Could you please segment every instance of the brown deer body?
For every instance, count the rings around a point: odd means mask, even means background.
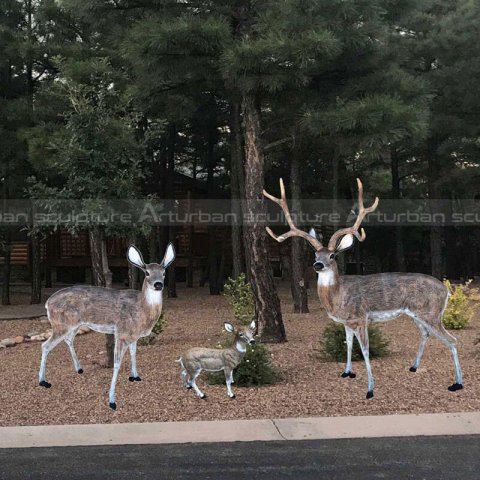
[[[195,392],[200,398],[205,399],[206,395],[200,390],[196,384],[196,379],[202,370],[211,371],[219,371],[224,370],[227,388],[227,393],[230,398],[236,398],[231,389],[233,381],[233,371],[241,362],[246,352],[246,346],[255,344],[254,336],[256,328],[255,322],[253,320],[248,327],[244,327],[237,330],[233,325],[227,322],[223,325],[226,331],[235,334],[234,343],[231,348],[218,349],[194,347],[185,352],[178,360],[182,368],[182,379],[183,385],[187,388],[193,388]]]
[[[410,316],[420,331],[421,339],[416,359],[410,370],[415,373],[419,365],[428,337],[432,334],[442,341],[452,353],[456,375],[456,382],[448,387],[451,392],[462,388],[462,375],[456,345],[456,339],[443,328],[442,319],[448,300],[448,290],[440,281],[427,275],[412,273],[385,273],[362,276],[340,276],[335,259],[337,254],[351,247],[356,237],[360,242],[367,238],[363,229],[359,232],[359,228],[365,216],[376,209],[378,202],[378,197],[370,208],[363,208],[363,186],[357,178],[359,192],[358,205],[358,215],[354,226],[336,231],[325,248],[318,239],[314,228],[308,233],[298,229],[292,221],[286,200],[283,181],[280,180],[281,198],[277,199],[264,191],[265,196],[281,206],[291,231],[277,237],[268,227],[267,232],[279,243],[292,236],[299,236],[307,240],[315,248],[315,261],[313,266],[317,274],[317,289],[320,300],[330,318],[345,325],[347,348],[347,365],[341,377],[354,377],[351,362],[351,355],[354,335],[356,337],[362,350],[368,375],[368,385],[367,398],[373,397],[374,383],[369,357],[368,327],[370,323],[389,321],[403,314]]]
[[[42,344],[42,357],[39,375],[39,385],[50,389],[51,384],[45,381],[45,370],[47,357],[50,351],[63,340],[69,346],[75,369],[79,374],[83,372],[74,348],[73,342],[79,328],[84,325],[97,332],[113,334],[115,338],[114,365],[109,400],[110,407],[115,410],[115,387],[119,369],[125,352],[129,347],[131,360],[131,372],[130,381],[140,381],[136,368],[136,343],[139,338],[150,334],[162,311],[165,270],[173,261],[175,257],[173,245],[169,243],[163,261],[159,264],[153,263],[145,264],[140,252],[133,246],[129,247],[127,257],[128,261],[145,272],[145,277],[141,291],[131,290],[117,290],[100,287],[76,286],[60,290],[51,296],[46,303],[47,314],[52,327],[52,336]]]

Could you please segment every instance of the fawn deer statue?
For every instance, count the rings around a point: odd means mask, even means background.
[[[456,382],[449,386],[447,390],[454,391],[462,389],[462,375],[456,345],[456,339],[445,330],[442,320],[449,296],[449,292],[442,282],[430,276],[416,273],[384,273],[361,276],[357,275],[339,275],[335,256],[352,246],[355,238],[362,243],[366,237],[364,229],[358,231],[363,219],[377,208],[379,201],[377,197],[370,208],[365,208],[363,202],[363,187],[361,181],[357,178],[358,192],[358,214],[353,226],[341,229],[335,232],[330,239],[327,246],[323,245],[313,229],[308,233],[296,227],[291,217],[287,203],[283,181],[280,179],[281,198],[276,198],[263,190],[263,194],[281,207],[290,230],[282,235],[276,236],[268,226],[267,231],[271,237],[280,242],[295,236],[303,238],[309,242],[315,251],[314,269],[317,274],[317,290],[319,298],[329,317],[345,326],[347,349],[347,365],[341,376],[353,378],[351,358],[353,340],[356,336],[362,351],[368,376],[368,389],[366,398],[372,398],[374,394],[374,382],[369,357],[369,346],[368,327],[370,323],[389,321],[403,315],[410,316],[420,332],[421,337],[417,355],[410,371],[415,372],[419,366],[425,346],[430,335],[434,335],[448,347],[452,354],[456,377]]]
[[[182,380],[184,387],[189,389],[193,388],[199,398],[205,399],[206,395],[200,390],[196,384],[196,379],[202,370],[211,371],[224,371],[225,375],[228,396],[232,399],[236,397],[231,388],[231,384],[234,383],[233,376],[233,371],[241,362],[246,352],[247,345],[255,345],[254,335],[256,330],[256,325],[254,320],[247,326],[236,329],[231,323],[225,322],[224,327],[227,332],[234,333],[235,336],[233,346],[230,348],[217,349],[213,348],[192,348],[185,352],[178,360],[182,368]]]
[[[141,380],[136,370],[136,345],[139,338],[150,334],[162,311],[162,300],[165,274],[166,268],[175,260],[175,252],[172,242],[167,247],[162,263],[145,263],[139,250],[132,244],[128,249],[127,260],[145,273],[142,290],[119,290],[88,286],[74,286],[60,290],[52,295],[46,302],[47,315],[52,327],[52,336],[42,344],[42,356],[39,374],[39,385],[49,389],[52,385],[45,380],[46,361],[49,352],[63,340],[68,345],[76,372],[81,374],[83,371],[74,348],[74,338],[79,328],[84,324],[94,331],[115,335],[114,365],[109,396],[109,406],[116,410],[115,387],[122,360],[127,348],[130,352],[131,362],[131,375],[128,379],[132,382]]]

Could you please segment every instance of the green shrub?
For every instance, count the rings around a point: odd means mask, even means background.
[[[325,329],[319,344],[317,351],[324,360],[340,362],[346,361],[347,352],[347,348],[345,330],[344,326],[334,323],[330,323]],[[388,354],[388,341],[384,339],[383,335],[378,327],[370,325],[368,329],[369,339],[369,346],[370,358],[381,357]],[[352,361],[363,360],[363,355],[359,344],[356,338],[354,338],[352,350]]]
[[[235,385],[239,387],[243,387],[267,385],[276,383],[279,379],[279,375],[272,365],[270,355],[266,347],[262,344],[257,344],[252,347],[247,347],[247,351],[242,361],[234,371],[234,377]],[[209,373],[207,379],[208,383],[214,385],[225,384],[225,376],[223,371]]]
[[[444,284],[449,291],[450,295],[443,318],[443,324],[448,329],[461,329],[465,328],[473,317],[474,311],[472,304],[472,301],[477,299],[479,289],[469,288],[471,281],[469,281],[464,284],[454,285],[453,286],[449,280],[444,280]]]
[[[155,343],[159,334],[164,330],[168,322],[167,322],[164,312],[159,317],[153,328],[151,333],[148,336],[140,338],[137,343],[140,346],[146,346],[151,345]]]
[[[255,346],[247,346],[247,350],[244,357],[239,365],[234,372],[234,377],[235,385],[242,387],[266,385],[276,383],[279,379],[279,374],[274,368],[271,362],[271,357],[266,347],[262,344],[257,343]],[[246,283],[244,274],[242,274],[236,279],[229,278],[224,287],[225,295],[230,299],[234,312],[234,316],[237,324],[245,325],[249,325],[255,317],[255,313],[252,288],[250,284]],[[212,372],[207,375],[207,382],[211,384],[224,384],[225,380],[224,371]],[[233,336],[229,340],[220,345],[220,347],[229,348],[233,345]]]
[[[229,278],[224,286],[224,293],[229,298],[234,310],[234,316],[237,323],[248,326],[255,317],[255,312],[252,288],[250,284],[246,283],[245,275],[243,273],[236,279]]]

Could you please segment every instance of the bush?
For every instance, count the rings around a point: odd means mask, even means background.
[[[447,288],[450,294],[446,309],[443,318],[443,323],[446,329],[461,329],[465,328],[473,317],[474,310],[472,306],[472,300],[477,299],[478,289],[469,288],[471,281],[469,281],[464,284],[454,285],[453,286],[449,280],[444,280],[444,284]]]
[[[140,338],[137,343],[140,346],[146,346],[151,345],[155,343],[159,334],[164,330],[168,322],[167,322],[164,312],[159,317],[153,328],[151,333],[148,336]]]
[[[239,387],[243,387],[267,385],[276,383],[279,379],[279,373],[272,367],[270,355],[266,347],[262,344],[258,344],[252,347],[247,347],[247,351],[242,361],[234,371],[234,377],[235,385]],[[213,372],[209,374],[207,379],[208,383],[214,385],[225,384],[225,376],[223,371],[218,372]]]
[[[344,326],[334,323],[330,323],[325,329],[321,338],[319,347],[317,350],[321,357],[329,361],[334,361],[339,362],[346,361],[347,355],[347,350],[345,330]],[[381,357],[388,354],[388,341],[384,339],[383,335],[378,327],[370,325],[368,329],[369,337],[369,346],[370,358]],[[354,338],[352,350],[352,361],[363,360],[363,355],[359,344],[356,338]]]
[[[229,298],[234,310],[234,317],[237,322],[243,325],[248,325],[255,317],[255,312],[252,288],[250,284],[246,283],[245,275],[243,273],[236,279],[229,278],[224,286],[224,293]]]
[[[234,377],[235,385],[242,387],[266,385],[276,383],[279,379],[279,374],[274,368],[271,362],[271,357],[266,347],[262,344],[257,343],[255,346],[247,346],[247,350],[244,357],[239,365],[234,372]],[[245,325],[249,325],[255,317],[255,313],[252,288],[250,284],[245,282],[245,275],[241,274],[237,279],[233,279],[229,278],[224,287],[225,296],[229,297],[234,311],[234,316],[237,324]],[[224,371],[208,373],[207,380],[209,384],[225,384],[225,378]],[[233,344],[233,337],[219,346],[226,348],[230,348]]]

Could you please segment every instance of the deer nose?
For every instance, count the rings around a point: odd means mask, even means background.
[[[154,283],[154,286],[153,284],[155,290],[162,290],[163,286],[163,283],[158,281]]]
[[[314,270],[318,272],[319,271],[323,270],[324,266],[325,265],[321,262],[318,261],[313,264]]]
[[[256,343],[256,341],[254,340],[250,340],[249,344],[250,342],[250,345],[255,345]]]

